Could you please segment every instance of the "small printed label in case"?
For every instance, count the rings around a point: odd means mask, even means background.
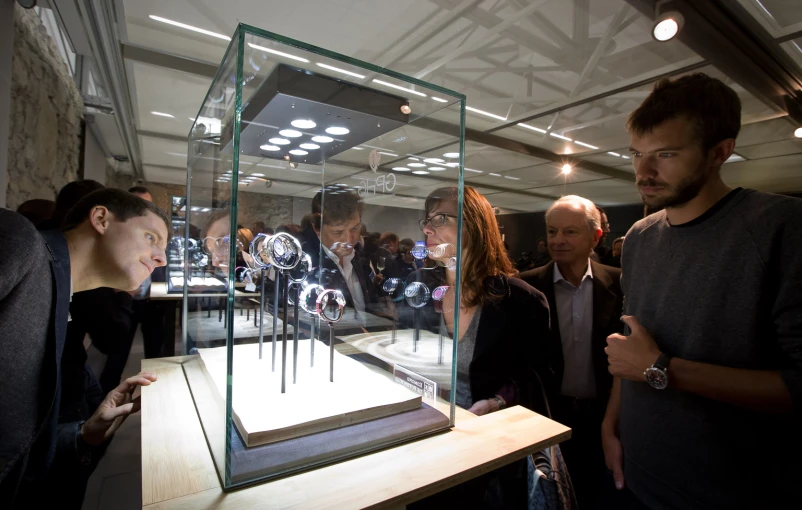
[[[248,282],[245,287],[246,292],[255,292],[256,290],[256,285],[252,282]]]
[[[417,393],[423,397],[427,404],[434,406],[437,393],[437,383],[399,365],[394,365],[393,376],[394,382],[400,384]]]

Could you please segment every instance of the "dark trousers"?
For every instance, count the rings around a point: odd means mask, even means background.
[[[132,308],[133,312],[130,331],[127,339],[120,349],[108,355],[105,367],[100,378],[100,384],[106,394],[118,386],[125,368],[138,325],[142,325],[145,358],[148,359],[162,356],[164,321],[165,314],[162,303],[150,300],[134,300]]]
[[[597,399],[578,399],[562,396],[556,399],[555,420],[573,429],[571,439],[559,444],[575,490],[579,507],[583,509],[598,509],[605,478],[606,469],[601,441],[601,425],[605,410],[604,403]]]

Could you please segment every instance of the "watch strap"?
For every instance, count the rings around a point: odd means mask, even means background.
[[[672,357],[664,353],[662,353],[658,358],[653,365],[654,367],[659,369],[665,372],[667,372]]]

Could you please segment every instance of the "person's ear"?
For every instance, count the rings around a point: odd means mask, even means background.
[[[715,145],[709,152],[711,159],[711,165],[714,167],[720,167],[732,154],[734,150],[736,142],[735,140],[730,138],[722,141]]]
[[[603,235],[603,231],[599,228],[595,230],[594,235],[594,244],[593,242],[594,249],[597,246],[600,240]]]
[[[98,234],[103,235],[105,234],[110,224],[113,214],[104,206],[98,205],[93,207],[89,216],[91,226]]]

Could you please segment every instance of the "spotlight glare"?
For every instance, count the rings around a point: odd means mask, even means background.
[[[564,164],[562,167],[562,173],[566,175],[570,174],[572,170],[572,166],[569,164]]]

